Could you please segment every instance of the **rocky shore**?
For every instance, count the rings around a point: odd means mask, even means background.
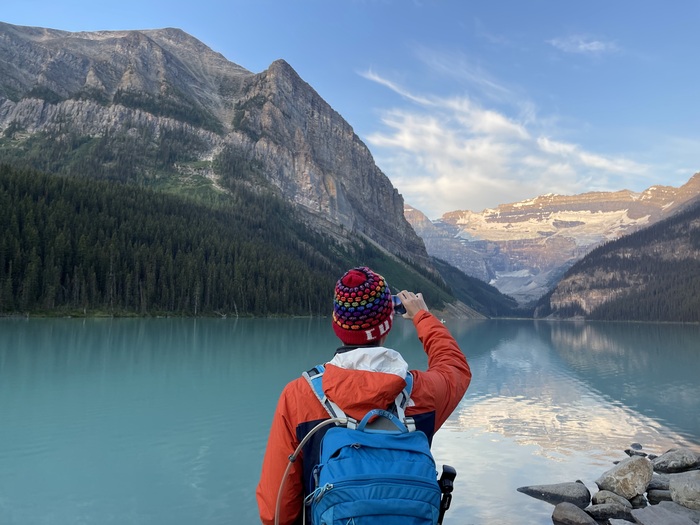
[[[555,505],[551,520],[556,525],[628,525],[632,523],[643,525],[700,525],[700,453],[686,448],[674,448],[658,456],[644,452],[640,444],[634,443],[625,452],[628,456],[603,473],[595,482],[599,490],[592,495],[584,483],[579,481],[520,487],[518,491]]]

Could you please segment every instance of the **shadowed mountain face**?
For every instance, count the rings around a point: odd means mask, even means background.
[[[221,191],[227,191],[232,181],[274,194],[296,205],[307,224],[345,243],[350,232],[434,273],[424,245],[403,216],[403,199],[379,168],[350,125],[282,60],[275,61],[266,71],[254,75],[180,30],[108,31],[74,33],[0,23],[0,161],[67,175],[83,175],[156,184],[186,185],[196,178]]]
[[[545,294],[562,276],[568,268],[596,246],[655,223],[671,215],[700,194],[700,173],[695,175],[683,187],[654,186],[640,193],[628,191],[610,192],[595,192],[572,196],[546,195],[522,202],[501,205],[494,209],[487,209],[480,212],[454,211],[433,222],[417,210],[406,207],[405,216],[425,242],[429,254],[447,261],[466,273],[491,283],[502,292],[513,297],[522,303],[528,303]]]
[[[696,198],[672,216],[593,250],[569,270],[553,290],[539,301],[536,311],[537,317],[571,318],[576,317],[604,320],[691,322],[700,323],[700,198]]]

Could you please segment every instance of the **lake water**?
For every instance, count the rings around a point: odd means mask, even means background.
[[[313,365],[331,358],[337,344],[328,319],[246,320],[189,319],[89,320],[0,319],[0,523],[4,525],[155,524],[179,525],[258,524],[254,493],[271,417],[282,386]],[[466,396],[433,442],[436,462],[452,464],[458,471],[452,507],[446,515],[445,525],[551,524],[552,506],[515,491],[522,485],[581,480],[593,491],[595,479],[635,441],[657,454],[679,444],[700,449],[700,327],[683,325],[560,323],[525,321],[447,321],[468,358],[474,377]],[[413,368],[424,368],[427,362],[410,322],[398,318],[386,345],[400,350]]]

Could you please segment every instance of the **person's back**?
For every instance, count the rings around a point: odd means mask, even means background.
[[[348,271],[336,284],[333,323],[334,331],[345,346],[339,348],[331,361],[325,364],[322,382],[323,391],[329,400],[336,404],[346,415],[359,421],[369,410],[389,407],[406,385],[407,364],[398,352],[382,346],[392,326],[394,313],[390,289],[383,278],[365,266]],[[302,449],[301,460],[289,466],[289,458],[314,426],[330,417],[305,378],[301,377],[287,384],[282,393],[273,420],[256,496],[263,524],[274,524],[276,507],[279,506],[279,524],[294,524],[301,514],[304,496],[310,491],[311,470],[318,456],[318,450],[324,431],[316,432]],[[415,422],[417,430],[425,433],[429,440],[449,416],[464,395],[471,379],[471,373],[465,357],[445,326],[429,312],[420,294],[403,291],[398,294],[406,310],[404,317],[412,319],[428,357],[428,371],[411,371],[413,386],[406,412]],[[284,473],[288,466],[290,471],[277,500]]]

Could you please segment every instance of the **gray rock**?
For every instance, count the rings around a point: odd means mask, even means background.
[[[517,491],[547,502],[555,505],[565,502],[573,504],[582,509],[589,505],[591,498],[590,492],[586,486],[580,481],[571,482],[555,484],[528,486],[517,488]]]
[[[698,525],[694,521],[686,516],[674,512],[665,508],[658,506],[650,506],[643,509],[634,509],[631,511],[634,519],[639,525]]]
[[[673,501],[688,508],[696,510],[700,510],[700,471],[697,470],[677,475],[672,477],[670,481],[669,488],[670,495]]]
[[[700,511],[694,510],[691,509],[670,501],[663,501],[658,504],[658,508],[663,508],[672,512],[688,517],[692,521],[696,522],[700,522]]]
[[[608,525],[630,525],[630,521],[629,520],[619,519],[611,519],[609,520],[608,521]]]
[[[647,493],[647,498],[651,504],[656,504],[662,501],[672,501],[672,496],[670,490],[651,489]]]
[[[669,490],[670,476],[666,474],[662,474],[654,473],[651,480],[647,486],[647,490]]]
[[[632,509],[631,506],[627,507],[618,503],[605,503],[603,504],[595,504],[584,509],[586,513],[587,513],[596,520],[603,521],[612,518],[633,520],[631,513]]]
[[[629,448],[624,450],[625,453],[629,456],[647,456],[647,453],[643,452],[642,449],[642,445],[636,442],[631,444]]]
[[[563,502],[556,505],[552,516],[552,520],[555,525],[597,525],[597,521],[579,507],[571,503]]]
[[[593,495],[592,499],[592,503],[596,505],[606,504],[611,503],[616,503],[625,507],[632,508],[632,504],[626,499],[613,492],[605,490],[602,490]]]
[[[700,457],[696,453],[689,449],[685,448],[671,449],[653,460],[652,463],[655,471],[665,473],[681,472],[695,468],[700,464]]]
[[[617,465],[604,473],[596,482],[600,490],[607,490],[615,493],[629,500],[634,497],[645,492],[646,488],[652,477],[653,473],[652,463],[647,458],[636,456],[625,459]]]
[[[633,508],[643,508],[647,506],[648,502],[645,496],[643,495],[638,495],[629,500]]]

